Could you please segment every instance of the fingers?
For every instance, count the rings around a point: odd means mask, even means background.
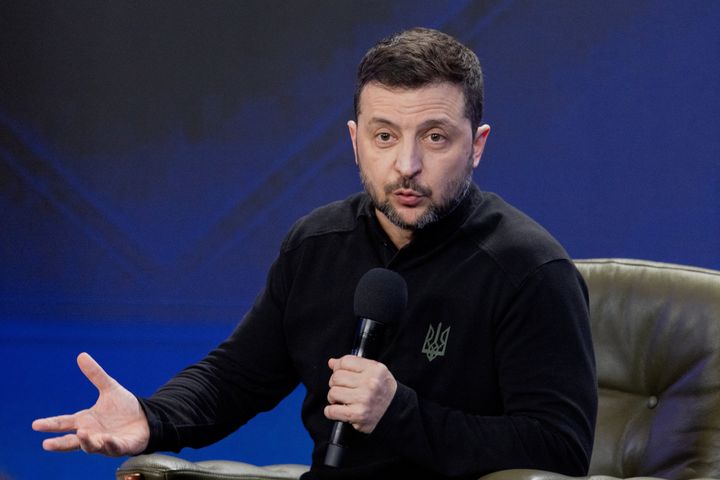
[[[67,434],[66,436],[45,439],[42,444],[44,450],[49,451],[65,452],[79,450],[80,448],[80,442],[76,434]]]
[[[33,431],[46,432],[54,433],[71,431],[76,429],[76,415],[63,415],[59,416],[37,419],[32,424]]]
[[[107,434],[90,435],[87,431],[80,430],[74,434],[68,434],[64,436],[46,439],[43,442],[43,449],[47,451],[61,452],[65,452],[81,450],[87,453],[99,453],[111,456],[121,456],[126,454],[120,442],[115,438]]]
[[[324,413],[325,417],[331,420],[340,421],[352,424],[353,427],[357,429],[361,426],[362,421],[366,419],[365,412],[358,410],[356,406],[352,406],[336,404],[325,406]]]
[[[348,355],[338,359],[330,359],[328,365],[333,371],[329,381],[329,387],[344,387],[351,388],[368,387],[373,388],[376,379],[383,377],[388,370],[382,363],[365,358]]]
[[[77,435],[81,449],[86,453],[99,453],[108,456],[119,457],[117,456],[131,455],[143,450],[142,449],[135,451],[129,449],[126,442],[122,441],[119,437],[108,433],[102,433],[90,435],[87,431],[79,430]]]
[[[88,435],[80,430],[76,431],[77,427],[77,417],[79,414],[73,415],[65,415],[40,419],[35,420],[32,424],[32,428],[37,431],[52,433],[66,432],[70,431],[75,432],[59,437],[50,438],[44,440],[42,445],[45,450],[63,452],[81,450],[87,451]],[[90,451],[93,448],[91,444]]]
[[[348,355],[338,359],[329,359],[328,364],[333,371],[329,381],[329,389],[327,398],[330,405],[325,408],[324,413],[328,419],[351,423],[355,429],[365,433],[371,433],[387,409],[397,389],[397,382],[384,364],[376,361]]]
[[[363,378],[362,374],[345,370],[336,370],[331,376],[329,382],[329,387],[343,387],[354,388],[358,387]]]
[[[370,376],[369,377],[357,375],[349,377],[349,381],[333,380],[339,374],[335,374],[331,377],[330,388],[328,391],[327,400],[329,404],[356,405],[370,405],[379,401],[384,401],[389,394],[391,389],[394,396],[394,387],[386,384],[385,380]]]
[[[77,356],[77,364],[82,372],[95,386],[101,392],[110,388],[117,384],[115,380],[107,374],[99,364],[87,353],[84,352]]]
[[[332,404],[325,407],[324,412],[325,417],[329,419],[349,423],[355,429],[364,433],[372,433],[380,419],[385,412],[385,408],[379,408],[369,404],[356,403],[358,404]]]
[[[352,356],[347,356],[340,359],[330,359],[329,366],[334,370],[329,380],[329,388],[327,399],[330,404],[351,404],[361,402],[365,402],[369,400],[368,392],[372,389],[370,384],[374,383],[374,379],[367,374],[379,363],[370,360]]]
[[[371,365],[376,364],[379,362],[365,358],[352,355],[346,355],[338,359],[330,358],[327,365],[335,372],[339,370],[345,370],[360,373]]]

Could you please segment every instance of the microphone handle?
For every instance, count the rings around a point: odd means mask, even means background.
[[[324,463],[326,466],[335,467],[339,467],[342,462],[346,447],[345,443],[346,429],[348,428],[352,428],[345,423],[340,421],[334,421],[329,443],[327,447]]]
[[[358,327],[353,348],[350,354],[361,357],[374,359],[377,355],[380,343],[379,340],[384,328],[384,324],[367,318],[361,318]],[[347,446],[347,430],[353,427],[344,422],[335,421],[332,429],[324,463],[326,466],[337,467],[341,464],[345,450]]]
[[[361,318],[359,322],[354,344],[350,354],[369,359],[376,359],[380,343],[379,341],[384,329],[384,324],[367,318]]]

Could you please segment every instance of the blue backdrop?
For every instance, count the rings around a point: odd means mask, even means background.
[[[73,411],[91,405],[96,394],[73,362],[78,351],[90,351],[116,379],[138,394],[148,395],[175,371],[196,360],[226,336],[252,302],[287,228],[310,209],[360,189],[344,121],[350,118],[355,68],[364,51],[382,36],[416,25],[440,28],[457,37],[477,51],[486,73],[487,120],[493,130],[476,180],[485,189],[497,192],[541,222],[577,257],[631,257],[720,268],[720,2],[709,1],[409,1],[266,1],[42,2],[5,1],[0,8],[0,348],[4,370],[0,400],[0,478],[110,478],[121,460],[41,451],[42,435],[29,430],[32,418]],[[218,445],[181,454],[190,459],[227,458],[259,463],[309,462],[310,442],[299,421],[300,389],[272,412],[262,415]]]

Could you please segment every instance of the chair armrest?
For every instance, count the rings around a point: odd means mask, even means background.
[[[272,465],[261,467],[241,462],[217,460],[197,462],[191,462],[175,457],[159,454],[132,457],[125,461],[118,469],[115,476],[116,480],[248,480],[252,479],[291,480],[296,480],[305,472],[309,470],[309,466],[292,464],[278,465]]]
[[[630,477],[624,478],[602,475],[592,475],[580,477],[572,477],[552,472],[532,469],[510,469],[494,472],[481,477],[480,480],[664,480],[659,477]],[[714,480],[706,477],[698,477],[690,480]]]
[[[531,469],[508,469],[494,472],[480,477],[480,480],[585,480],[591,477],[571,477],[553,472]],[[603,477],[606,479],[610,479],[612,477]]]

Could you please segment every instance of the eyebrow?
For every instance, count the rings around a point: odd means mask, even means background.
[[[450,129],[459,129],[456,125],[447,119],[442,117],[435,118],[430,118],[424,121],[418,126],[420,130],[435,127],[444,127]],[[398,127],[397,124],[385,118],[381,117],[373,117],[368,120],[368,125],[374,125],[378,124],[385,125],[393,127]]]
[[[391,121],[381,117],[373,117],[368,120],[368,125],[373,125],[378,124],[392,126],[398,126],[393,122],[391,122]]]

